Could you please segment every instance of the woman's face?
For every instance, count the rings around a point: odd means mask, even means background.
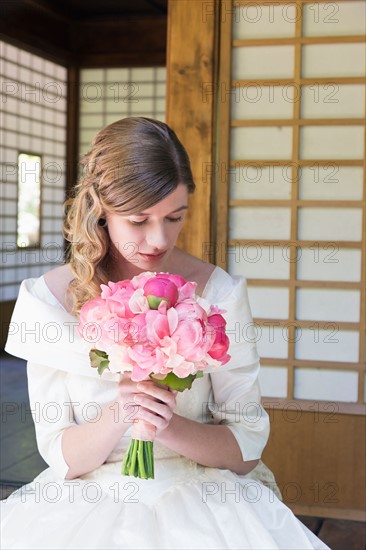
[[[163,271],[164,264],[174,248],[177,238],[182,228],[186,209],[188,205],[188,193],[186,185],[180,184],[173,192],[157,204],[141,212],[129,215],[111,214],[106,214],[107,227],[111,241],[118,252],[121,262],[120,266],[127,276],[139,271]]]

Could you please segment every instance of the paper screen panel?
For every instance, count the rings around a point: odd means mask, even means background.
[[[290,236],[291,211],[289,208],[253,207],[233,207],[230,209],[229,236],[230,239],[288,239]]]
[[[229,127],[230,139],[229,197],[231,201],[242,200],[240,207],[232,203],[228,208],[229,248],[227,267],[230,273],[243,275],[249,279],[249,297],[254,318],[261,321],[261,337],[257,343],[259,354],[267,360],[263,376],[264,395],[276,397],[303,399],[331,399],[355,403],[360,396],[356,373],[352,373],[352,384],[346,383],[337,393],[328,382],[329,394],[313,394],[307,390],[322,385],[315,380],[307,386],[306,378],[296,379],[296,388],[287,388],[287,375],[292,383],[292,369],[304,371],[305,378],[312,369],[305,368],[307,361],[326,362],[326,376],[332,377],[331,362],[358,363],[360,350],[364,347],[357,325],[360,321],[360,309],[362,301],[361,272],[362,208],[357,204],[342,204],[342,201],[361,201],[363,197],[363,168],[364,148],[365,84],[358,78],[365,75],[365,46],[361,38],[365,32],[365,2],[311,2],[283,4],[233,3],[232,26],[234,40],[263,40],[263,45],[235,43],[232,48],[232,89]],[[295,19],[302,15],[301,36],[321,38],[297,46],[280,42],[295,36]],[[264,326],[272,320],[288,321],[290,330]],[[288,340],[297,319],[301,323],[294,333],[301,336],[295,344],[288,346]],[[267,278],[288,281],[288,286],[263,286]],[[290,263],[290,250],[294,253],[297,240],[311,242],[298,245],[296,263]],[[263,85],[268,79],[290,79],[278,86]],[[271,121],[293,120],[294,125],[271,127]],[[284,366],[270,365],[270,358],[279,359],[289,357]],[[284,204],[269,206],[267,201],[288,199],[291,210]],[[284,15],[283,9],[291,9],[296,16],[290,23]],[[246,161],[253,166],[235,166],[235,161]],[[265,42],[270,38],[279,39],[273,45]],[[267,166],[284,161],[288,166]],[[273,245],[263,246],[267,239],[274,240]],[[301,160],[296,171],[291,164]],[[240,240],[253,242],[249,245],[239,244]],[[298,187],[293,181],[293,176],[298,176]],[[304,392],[298,391],[304,379]],[[288,94],[295,88],[296,98]],[[298,201],[313,201],[309,206]],[[343,77],[351,77],[349,81],[339,81]],[[300,54],[295,63],[295,50]],[[315,82],[302,82],[308,78]]]
[[[290,199],[291,195],[291,167],[282,167],[252,165],[254,166],[243,166],[235,167],[230,169],[230,199]]]
[[[248,286],[248,290],[249,300],[253,317],[256,318],[281,319],[287,319],[289,312],[289,289],[285,288],[275,288],[260,286]]]
[[[331,82],[327,84],[314,83],[308,86],[302,86],[301,91],[301,114],[302,118],[320,119],[335,118],[363,118],[365,115],[365,85],[361,84],[353,84],[343,85]]]
[[[85,98],[81,98],[80,105],[80,109],[81,121],[83,121],[83,117],[90,115],[100,114],[103,110],[100,100],[96,99],[93,99],[93,98],[89,96],[85,96]]]
[[[103,107],[106,115],[114,121],[124,117],[131,113],[132,114],[134,108],[136,108],[136,104],[131,102],[122,102],[118,103],[112,98],[105,99]],[[137,104],[140,106],[140,103]]]
[[[93,114],[89,114],[87,117],[84,117],[83,122],[83,130],[92,129],[96,129],[102,127],[104,121],[103,114],[101,113],[97,113]]]
[[[315,242],[313,249],[307,248],[302,248],[297,263],[297,278],[301,280],[330,281],[345,281],[356,282],[360,281],[361,273],[361,251],[354,249],[338,248],[338,246],[331,243],[328,245],[317,245]]]
[[[287,397],[287,381],[288,371],[286,367],[281,367],[261,366],[259,376],[259,380],[261,391],[262,397],[274,397],[283,398]]]
[[[364,130],[363,126],[337,126],[309,126],[300,128],[300,154],[302,159],[362,159],[364,148]]]
[[[254,243],[248,246],[229,246],[228,251],[228,270],[233,275],[242,275],[248,278],[259,279],[278,279],[285,280],[289,278],[290,264],[288,260],[280,247],[275,247],[263,246],[257,243]]]
[[[291,159],[292,151],[292,127],[252,127],[248,128],[244,127],[234,128],[231,131],[231,151],[230,155],[232,160],[249,159],[257,160],[264,159]]]
[[[333,36],[356,35],[365,35],[366,5],[363,1],[356,1],[348,0],[341,2],[334,2],[306,3],[302,6],[303,14],[303,36]]]
[[[262,86],[257,84],[253,84],[248,86],[242,87],[237,86],[233,88],[231,107],[231,113],[232,119],[236,119],[251,120],[256,119],[260,120],[269,119],[291,119],[293,112],[293,104],[296,92],[293,86]]]
[[[1,157],[2,191],[1,241],[3,246],[1,271],[0,300],[16,300],[21,280],[32,276],[37,277],[64,261],[62,232],[63,216],[62,203],[64,199],[66,155],[66,133],[67,69],[63,67],[12,45],[1,42],[0,50],[2,78]],[[17,228],[18,156],[20,152],[42,156],[41,205],[41,224],[40,247],[33,249],[17,249]]]
[[[361,200],[363,197],[363,167],[340,166],[335,162],[327,166],[321,166],[314,164],[312,167],[306,166],[301,167],[299,182],[299,198],[303,200]]]
[[[283,331],[281,327],[273,326],[269,322],[267,326],[256,326],[257,339],[256,343],[259,355],[262,358],[271,358],[286,359],[288,356],[288,341],[286,338],[286,331]]]
[[[357,77],[365,75],[365,44],[361,43],[351,43],[349,44],[344,43],[340,44],[310,44],[302,46],[302,77],[306,78],[327,77]]]
[[[357,402],[357,390],[358,376],[357,372],[351,371],[332,370],[324,369],[304,369],[296,368],[294,374],[294,397],[298,399],[306,399],[321,400],[335,402]]]
[[[101,128],[127,116],[144,116],[161,120],[165,119],[166,71],[165,67],[142,67],[138,68],[81,69],[80,102],[80,125],[79,144],[80,152],[83,153],[89,150],[91,140]]]
[[[234,80],[247,79],[262,79],[285,78],[290,78],[293,76],[294,56],[294,46],[290,45],[280,46],[263,46],[255,47],[253,46],[239,47],[233,49],[232,58],[232,77]]]
[[[326,329],[321,329],[315,322],[313,329],[298,328],[296,332],[295,354],[295,358],[300,360],[327,361],[357,363],[359,359],[359,333],[351,330],[339,330],[336,322],[330,322]]]
[[[360,290],[320,288],[300,288],[296,290],[296,318],[300,320],[321,320],[347,322],[354,322],[356,323],[360,321]]]
[[[313,240],[348,241],[361,241],[362,237],[362,208],[356,208],[338,207],[332,208],[310,207],[298,208],[298,238],[301,240]]]
[[[236,6],[233,13],[233,39],[239,39],[285,37],[292,37],[295,35],[296,7],[293,5],[261,5],[255,2],[246,5]]]

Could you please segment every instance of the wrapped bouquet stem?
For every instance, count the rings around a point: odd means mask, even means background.
[[[101,286],[101,295],[84,304],[80,313],[79,335],[93,344],[90,352],[91,366],[98,369],[100,376],[106,368],[115,373],[131,372],[131,380],[137,382],[150,379],[157,383],[180,392],[190,388],[195,378],[203,375],[204,370],[209,367],[218,367],[231,359],[227,352],[229,341],[225,331],[226,322],[222,315],[223,311],[211,304],[200,304],[195,294],[196,283],[187,281],[178,274],[145,272],[131,279]],[[155,427],[145,422],[138,422],[132,431],[132,439],[122,464],[122,473],[145,479],[154,478],[153,442],[155,435]]]
[[[137,477],[144,479],[154,478],[154,467],[153,444],[156,432],[155,427],[145,422],[138,422],[138,424],[132,428],[131,441],[122,463],[121,474]]]

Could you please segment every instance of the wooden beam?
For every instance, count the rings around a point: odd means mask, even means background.
[[[157,66],[164,66],[166,55],[166,35],[167,19],[165,15],[119,17],[112,19],[101,19],[89,21],[75,20],[52,10],[44,9],[44,5],[24,0],[15,0],[4,3],[0,18],[0,38],[26,50],[66,66],[106,67]]]
[[[80,66],[86,67],[149,66],[164,66],[166,59],[166,46],[167,18],[163,15],[151,17],[126,17],[113,20],[80,22],[75,28],[72,38],[72,48],[77,54]]]
[[[215,158],[214,154],[216,130],[215,102],[217,83],[219,8],[219,2],[208,3],[202,0],[168,0],[167,96],[166,119],[186,148],[190,157],[193,174],[197,187],[194,195],[190,197],[190,208],[185,226],[177,245],[197,257],[212,261],[213,255],[208,252],[212,245],[211,222],[211,203],[213,192]]]
[[[66,152],[66,187],[65,192],[67,196],[70,196],[70,191],[74,186],[78,177],[78,161],[79,155],[78,151],[79,147],[79,70],[77,66],[73,66],[68,68],[67,83],[67,129]]]
[[[22,0],[14,0],[11,2],[5,2],[1,9],[0,24],[0,38],[16,46],[55,62],[65,65],[69,62],[70,57],[69,44],[70,23],[64,18],[52,14]]]

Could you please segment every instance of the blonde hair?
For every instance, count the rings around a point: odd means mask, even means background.
[[[107,212],[112,213],[129,214],[147,209],[162,200],[182,183],[187,185],[188,192],[193,192],[195,188],[188,155],[174,132],[165,124],[159,121],[143,117],[129,117],[111,124],[99,132],[93,140],[91,149],[82,159],[83,173],[73,192],[73,197],[65,202],[66,216],[64,227],[64,237],[69,242],[67,255],[74,278],[69,284],[67,298],[71,312],[77,316],[83,304],[88,300],[100,294],[100,284],[110,280],[113,267],[112,249],[108,231],[103,225],[103,218]]]

